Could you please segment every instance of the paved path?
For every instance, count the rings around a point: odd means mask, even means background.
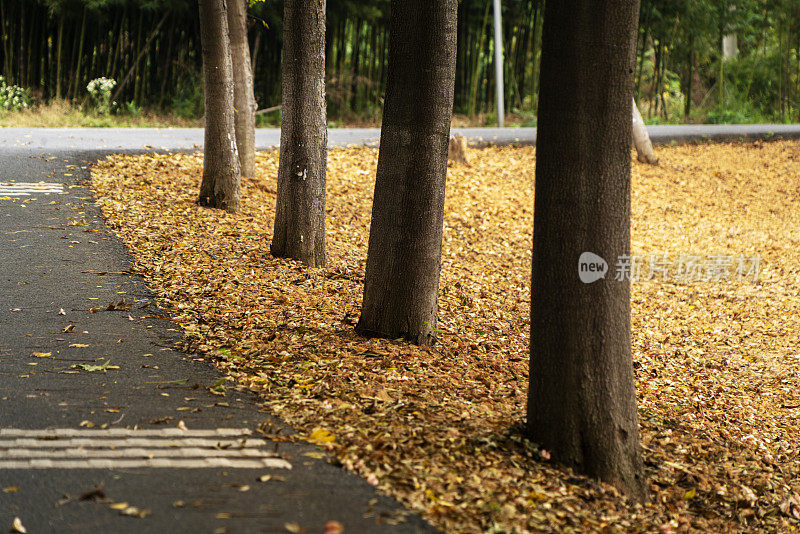
[[[309,533],[321,533],[327,520],[341,521],[347,533],[426,532],[433,530],[413,514],[397,526],[390,525],[403,511],[396,502],[378,495],[369,483],[321,460],[315,447],[263,441],[255,431],[261,425],[281,427],[260,410],[255,396],[230,390],[222,397],[208,391],[221,377],[209,364],[171,350],[180,335],[178,327],[167,319],[140,277],[130,274],[130,259],[124,246],[107,230],[86,184],[89,177],[86,161],[99,155],[62,148],[46,151],[26,149],[0,149],[0,532],[8,532],[16,516],[29,533],[285,532],[295,524]],[[182,420],[187,430],[177,428]]]
[[[72,150],[125,151],[152,150],[177,150],[201,148],[203,144],[203,129],[134,129],[82,128],[0,128],[0,150],[8,148],[38,151]],[[648,126],[652,142],[659,144],[677,143],[708,140],[713,141],[782,137],[787,138],[800,138],[800,125],[767,124],[763,125],[674,125]],[[536,139],[536,128],[456,128],[451,132],[464,135],[473,143],[518,144],[534,144]],[[357,144],[378,145],[381,132],[377,129],[330,129],[328,138],[330,147]],[[256,145],[260,149],[279,146],[280,129],[257,129],[256,134]]]

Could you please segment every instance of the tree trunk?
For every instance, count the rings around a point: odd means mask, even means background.
[[[242,176],[247,177],[255,177],[255,102],[253,90],[253,75],[251,70],[250,55],[246,24],[247,14],[247,7],[246,0],[228,0],[228,20],[234,84],[234,117],[237,147]]]
[[[64,12],[62,10],[59,14],[59,25],[57,42],[56,75],[56,99],[59,100],[62,98],[62,93],[61,89],[62,85],[62,73],[63,51],[63,40],[65,16]]]
[[[397,338],[402,337],[420,344],[432,343],[436,338],[438,288],[440,272],[446,169],[455,75],[457,20],[457,0],[393,0],[391,4],[388,73],[378,165],[369,242],[362,313],[356,331],[361,335]]]
[[[203,175],[198,202],[202,205],[234,212],[238,211],[240,204],[240,170],[235,138],[233,103],[233,78],[225,0],[200,0],[199,5],[204,81],[205,105],[205,131]]]
[[[79,98],[81,86],[81,65],[83,53],[86,25],[87,11],[89,11],[84,6],[79,40],[77,50],[77,64],[75,74],[75,84],[73,89],[72,98],[74,99]]]
[[[284,6],[282,119],[275,223],[271,251],[274,256],[293,258],[313,267],[320,267],[326,265],[325,240],[325,203],[327,140],[325,93],[325,22],[326,0],[286,0]]]
[[[642,117],[634,99],[632,102],[632,134],[635,148],[637,152],[637,157],[638,161],[654,165],[658,165],[658,160],[654,153],[653,146],[651,142],[645,125]]]
[[[551,453],[553,459],[569,467],[617,486],[635,500],[646,499],[646,484],[641,457],[630,343],[630,294],[629,279],[615,280],[612,273],[589,284],[578,262],[602,264],[599,258],[585,258],[586,251],[599,255],[614,269],[618,256],[630,254],[630,169],[631,107],[638,0],[599,2],[591,0],[565,0],[545,4],[538,126],[531,295],[531,361],[527,427],[530,439]]]

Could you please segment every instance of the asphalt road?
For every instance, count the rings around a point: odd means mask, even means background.
[[[203,129],[148,129],[70,128],[0,128],[0,149],[21,149],[35,151],[87,151],[179,150],[203,147]],[[765,124],[761,125],[671,125],[647,126],[654,144],[662,144],[709,141],[733,141],[741,139],[768,139],[776,137],[800,138],[800,125]],[[465,135],[472,144],[535,144],[537,128],[454,128],[451,133]],[[328,136],[329,146],[366,145],[377,145],[380,139],[380,129],[330,129]],[[256,144],[259,150],[279,146],[280,129],[262,129],[256,130]]]
[[[305,531],[322,532],[327,521],[339,521],[348,533],[428,532],[434,530],[415,515],[406,516],[397,502],[378,495],[372,485],[318,458],[318,448],[281,442],[260,443],[258,434],[246,435],[262,425],[282,428],[262,411],[255,396],[230,389],[222,396],[209,393],[221,376],[208,364],[170,349],[180,337],[179,328],[161,311],[140,277],[130,274],[130,258],[124,246],[108,231],[87,187],[87,162],[99,154],[61,148],[46,151],[0,148],[0,532],[8,532],[17,517],[29,533],[57,532],[106,533],[145,532],[241,533]],[[201,430],[232,428],[206,437]],[[18,196],[25,187],[35,190],[28,196]],[[120,136],[132,133],[105,131]]]

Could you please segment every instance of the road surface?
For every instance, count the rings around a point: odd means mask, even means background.
[[[327,521],[339,521],[348,533],[432,532],[433,528],[414,515],[407,515],[397,502],[382,496],[362,479],[328,463],[313,446],[261,440],[257,428],[283,428],[262,411],[255,396],[229,388],[222,396],[209,392],[221,377],[210,364],[171,350],[180,337],[179,327],[169,320],[139,276],[132,274],[127,250],[106,227],[89,191],[87,162],[100,153],[64,148],[65,138],[51,142],[46,136],[38,139],[61,148],[0,149],[0,532],[9,532],[16,517],[29,533],[130,533],[153,532],[240,533],[301,531],[321,534]]]
[[[162,129],[60,128],[0,128],[0,149],[22,149],[34,151],[54,151],[59,150],[88,151],[184,150],[203,147],[203,129],[166,128]],[[670,125],[648,126],[651,139],[656,144],[680,143],[699,141],[720,141],[745,139],[796,138],[800,137],[800,125],[767,124],[763,125]],[[537,128],[455,128],[451,133],[465,135],[474,144],[512,144],[535,144]],[[361,145],[377,145],[380,139],[380,131],[376,129],[329,129],[328,141],[330,146]],[[280,129],[262,129],[256,130],[256,144],[259,150],[279,146]]]

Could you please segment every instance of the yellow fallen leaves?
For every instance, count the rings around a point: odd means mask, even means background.
[[[328,166],[328,268],[314,269],[269,256],[278,160],[276,151],[257,154],[259,178],[243,182],[243,213],[234,215],[195,206],[203,162],[200,154],[113,156],[93,168],[93,183],[109,224],[133,251],[137,268],[183,328],[188,349],[202,352],[232,379],[260,393],[270,410],[329,450],[345,468],[360,473],[447,532],[519,531],[690,530],[707,532],[790,529],[798,526],[793,495],[800,494],[800,431],[796,422],[800,398],[800,244],[800,143],[759,143],[685,146],[659,149],[660,167],[632,164],[632,253],[677,256],[682,253],[761,255],[763,268],[759,282],[642,282],[632,284],[632,335],[643,451],[652,498],[647,506],[630,505],[611,488],[568,473],[542,460],[548,455],[521,437],[527,389],[534,148],[472,149],[470,165],[449,168],[439,302],[441,341],[435,348],[420,348],[388,340],[365,340],[352,332],[359,315],[377,151],[363,148],[330,150]]]
[[[326,445],[335,442],[336,438],[332,433],[327,430],[320,428],[313,431],[308,437],[308,441],[320,445]]]

